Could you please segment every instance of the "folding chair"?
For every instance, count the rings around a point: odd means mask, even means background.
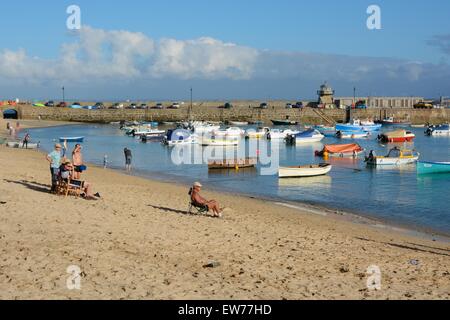
[[[69,178],[68,179],[64,179],[60,178],[58,182],[57,190],[57,194],[63,195],[66,197],[70,194],[72,194],[78,198],[79,197],[80,197],[83,190],[83,182],[78,180],[73,180]]]
[[[192,199],[192,195],[193,189],[191,188],[188,194],[189,194],[190,199],[189,200],[189,208],[188,206],[187,214],[205,214],[209,212],[209,207],[206,205],[202,205],[195,203]]]

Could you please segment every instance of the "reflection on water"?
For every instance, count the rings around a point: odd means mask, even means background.
[[[133,151],[133,168],[142,175],[173,181],[190,183],[201,180],[209,188],[213,188],[264,197],[278,198],[291,201],[306,201],[350,211],[359,212],[396,222],[429,227],[450,234],[450,216],[447,203],[450,198],[450,174],[444,174],[417,176],[415,165],[391,168],[383,167],[371,168],[367,167],[362,156],[358,159],[333,157],[326,159],[315,157],[314,152],[323,149],[323,144],[339,144],[344,142],[335,138],[326,138],[320,143],[289,146],[283,143],[267,142],[264,138],[257,141],[241,141],[238,148],[204,148],[197,145],[179,149],[166,147],[158,143],[142,143],[138,140],[126,136],[117,127],[97,125],[85,125],[66,127],[29,130],[34,140],[40,141],[45,150],[51,150],[53,141],[61,136],[86,136],[83,150],[85,160],[92,163],[102,165],[104,155],[108,154],[108,167],[123,169],[124,162],[123,148],[126,147]],[[238,154],[240,158],[260,156],[266,162],[270,160],[265,155],[267,150],[273,150],[269,154],[279,157],[279,166],[294,166],[327,162],[334,166],[329,176],[299,179],[278,179],[277,175],[260,175],[266,163],[258,165],[257,169],[224,170],[214,171],[208,170],[207,161],[212,157],[223,158],[225,149],[225,156]],[[411,129],[416,135],[415,143],[405,145],[410,149],[417,149],[423,161],[450,161],[450,137],[426,137],[423,133],[423,129]],[[379,155],[386,155],[394,145],[381,145],[374,136],[369,139],[354,140],[366,150],[373,150]],[[179,153],[183,159],[183,153],[191,157],[189,161],[173,161]]]

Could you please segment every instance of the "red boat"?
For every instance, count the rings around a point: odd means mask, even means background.
[[[409,131],[403,130],[397,130],[395,131],[389,132],[382,134],[378,137],[381,142],[386,143],[395,143],[410,142],[414,140],[415,138],[415,134]]]

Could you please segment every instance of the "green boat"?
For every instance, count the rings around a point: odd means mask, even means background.
[[[272,120],[270,121],[274,124],[273,125],[277,126],[281,126],[286,125],[284,126],[298,125],[298,122],[294,121],[286,120]]]
[[[429,162],[419,161],[417,164],[417,170],[418,174],[427,174],[446,173],[450,173],[450,162]]]

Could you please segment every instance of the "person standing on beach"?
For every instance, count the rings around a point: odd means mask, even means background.
[[[54,148],[54,151],[47,155],[46,159],[49,161],[50,165],[50,169],[52,182],[51,191],[52,193],[56,192],[57,181],[58,181],[59,170],[61,163],[61,150],[62,148],[60,144],[56,144]]]
[[[22,144],[22,148],[26,148],[26,149],[28,148],[28,144],[31,139],[31,137],[29,133],[27,133],[23,139]]]
[[[132,153],[130,149],[126,148],[124,148],[125,162],[125,167],[127,172],[131,172],[132,157]]]
[[[83,157],[81,151],[82,148],[80,144],[76,144],[75,147],[72,152],[72,161],[74,168],[74,177],[76,180],[80,180],[81,176],[81,174],[86,168],[83,163]]]
[[[103,160],[103,166],[105,170],[107,168],[108,158],[107,154],[105,154]]]

